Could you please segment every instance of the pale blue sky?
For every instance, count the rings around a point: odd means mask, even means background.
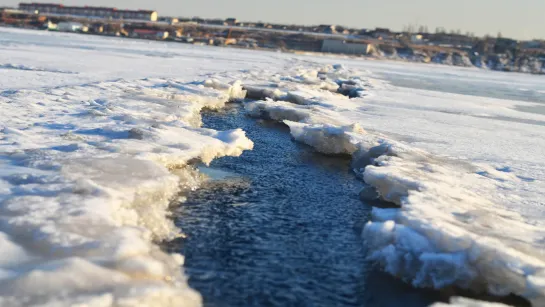
[[[56,0],[67,5],[87,5],[114,6],[119,8],[144,9],[156,9],[160,15],[215,17],[235,17],[241,20],[309,24],[337,24],[362,28],[389,27],[395,30],[400,30],[409,23],[427,25],[431,31],[439,26],[449,29],[460,29],[464,32],[471,31],[479,35],[489,34],[494,36],[501,31],[504,36],[522,39],[545,38],[545,0],[197,0],[191,1],[173,0]],[[18,0],[0,0],[0,5],[18,5]],[[55,2],[55,0],[29,0],[26,2]]]

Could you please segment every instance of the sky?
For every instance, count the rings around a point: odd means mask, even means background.
[[[472,32],[479,36],[487,34],[495,36],[500,32],[505,37],[520,39],[545,38],[545,0],[197,0],[191,1],[172,0],[56,0],[67,5],[113,6],[118,8],[139,9],[156,9],[160,16],[178,16],[189,17],[198,16],[206,18],[221,18],[234,17],[244,21],[258,21],[297,24],[333,24],[359,28],[387,27],[393,30],[401,30],[408,24],[425,25],[432,31],[437,27],[443,27],[450,31],[460,29],[463,33]],[[15,6],[21,1],[11,0],[0,0],[0,6]],[[55,0],[28,0],[25,2],[55,2]]]

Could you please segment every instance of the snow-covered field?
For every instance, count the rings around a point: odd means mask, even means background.
[[[286,122],[294,138],[328,154],[352,154],[355,172],[368,184],[361,195],[366,198],[378,198],[399,205],[400,209],[376,209],[362,236],[370,258],[381,264],[385,270],[418,286],[439,288],[454,285],[500,294],[517,293],[539,306],[545,305],[545,211],[542,196],[545,189],[545,115],[530,110],[542,110],[543,103],[497,99],[399,87],[389,84],[385,72],[438,80],[445,86],[463,81],[481,89],[512,93],[507,98],[545,90],[545,79],[533,76],[437,66],[301,56],[274,53],[9,29],[0,29],[0,247],[0,303],[5,306],[89,304],[93,306],[200,305],[200,296],[188,287],[180,270],[181,256],[164,254],[154,243],[181,235],[168,217],[168,205],[181,189],[197,186],[199,176],[184,166],[197,159],[205,162],[224,155],[236,156],[253,146],[242,130],[220,132],[199,128],[201,108],[221,108],[225,102],[248,95],[258,100],[244,103],[251,115]]]

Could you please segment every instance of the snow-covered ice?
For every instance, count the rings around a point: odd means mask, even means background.
[[[507,307],[507,305],[499,303],[488,302],[472,300],[464,298],[456,297],[455,297],[451,299],[450,304],[442,303],[437,303],[430,306],[431,307]]]
[[[489,89],[511,87],[535,91],[545,86],[545,80],[532,76],[509,75],[477,70],[292,55],[32,31],[0,29],[0,72],[0,247],[0,303],[11,306],[84,304],[96,306],[199,305],[201,297],[188,287],[180,270],[181,256],[163,253],[154,242],[179,236],[180,232],[168,218],[170,201],[182,189],[197,186],[200,176],[184,166],[195,160],[206,162],[224,155],[236,156],[253,146],[242,130],[218,131],[200,128],[200,109],[221,107],[229,100],[251,97],[258,100],[243,102],[248,114],[288,124],[293,138],[327,154],[352,155],[355,174],[376,190],[380,198],[400,208],[373,209],[372,221],[367,224],[362,235],[370,257],[387,271],[417,286],[439,288],[453,285],[499,294],[516,293],[538,306],[545,305],[545,226],[542,194],[545,189],[545,114],[523,112],[543,106],[538,103],[397,87],[384,80],[384,72],[456,82],[469,79]],[[472,306],[458,299],[454,304]]]
[[[200,128],[200,109],[205,108],[221,108],[227,101],[244,97],[245,93],[239,83],[226,84],[194,82],[192,73],[180,74],[186,79],[173,79],[168,72],[151,69],[162,60],[147,60],[145,54],[121,64],[104,57],[119,57],[111,45],[122,51],[128,48],[123,41],[94,38],[84,39],[79,46],[83,48],[90,43],[97,44],[96,51],[79,52],[63,51],[65,35],[11,30],[1,35],[4,40],[13,36],[13,42],[0,52],[1,61],[18,61],[22,65],[3,65],[2,90],[0,97],[0,245],[2,249],[0,260],[0,306],[61,305],[118,306],[199,306],[201,300],[199,295],[188,287],[180,268],[183,257],[164,253],[154,242],[175,238],[180,232],[168,217],[170,200],[183,188],[192,188],[198,184],[199,176],[184,166],[196,159],[206,163],[219,156],[236,156],[254,146],[242,130],[218,131]],[[178,68],[182,71],[199,65],[206,73],[206,64],[186,64]],[[38,40],[34,37],[48,36],[48,46],[35,45]],[[133,45],[132,52],[147,48],[148,43]],[[46,54],[47,63],[35,63],[42,60],[41,54]],[[70,70],[71,74],[59,71],[55,66]],[[73,36],[70,40],[81,40],[81,36]],[[141,69],[134,77],[131,70]],[[218,62],[208,67],[214,71]],[[140,74],[150,74],[143,80]],[[162,74],[167,77],[153,78]]]
[[[299,82],[285,83],[299,78],[278,78],[285,82],[277,85],[278,90],[287,92],[312,90],[314,95],[300,96],[292,102],[267,100],[244,103],[249,114],[283,122],[289,126],[294,139],[309,145],[326,154],[352,154],[355,172],[377,191],[381,199],[397,205],[400,209],[374,209],[372,221],[366,225],[363,234],[369,258],[381,264],[386,271],[420,287],[442,288],[453,285],[498,295],[514,293],[526,298],[538,306],[545,304],[544,272],[545,266],[543,209],[544,173],[545,162],[541,154],[545,129],[538,123],[545,120],[543,115],[520,112],[516,107],[531,103],[400,88],[373,79],[368,73],[328,67],[322,77],[335,80],[348,74],[357,79],[370,78],[363,98],[349,99],[330,92],[319,92],[312,86]],[[295,69],[289,72],[296,76],[302,73]],[[260,86],[266,81],[251,80]]]

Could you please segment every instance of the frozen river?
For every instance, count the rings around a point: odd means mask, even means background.
[[[0,306],[55,305],[131,306],[268,305],[292,305],[399,306],[425,306],[446,296],[416,288],[470,288],[493,294],[517,293],[538,306],[545,305],[545,232],[544,79],[540,76],[499,73],[474,69],[333,57],[300,55],[2,28],[0,32],[0,243]],[[367,195],[400,208],[378,209],[360,201],[357,194],[364,184],[349,168],[352,161],[355,173],[371,187]],[[213,163],[207,171],[215,180],[204,182],[186,164]],[[246,89],[256,99],[234,107],[224,103],[246,97]],[[176,197],[186,188],[194,189],[185,199]],[[160,248],[160,242],[170,242],[168,253]],[[399,276],[415,289],[395,280],[392,276]]]
[[[428,306],[435,302],[448,300],[449,295],[445,292],[417,289],[381,272],[372,262],[366,261],[365,244],[361,235],[365,223],[370,220],[371,206],[359,200],[358,193],[362,185],[350,170],[350,160],[344,157],[324,156],[307,146],[299,144],[290,139],[289,131],[285,126],[268,121],[249,118],[243,108],[238,105],[232,105],[225,111],[203,113],[204,126],[218,131],[241,127],[255,143],[254,149],[236,158],[223,158],[212,162],[211,169],[203,168],[214,179],[187,195],[187,199],[176,212],[176,223],[188,237],[169,243],[169,251],[182,253],[186,256],[185,270],[189,277],[189,284],[203,295],[206,306],[399,306]],[[439,79],[423,74],[417,81],[402,74],[385,72],[378,75],[395,86],[491,98],[514,99],[529,90],[509,89],[502,92],[496,83],[484,82],[469,87],[464,79]],[[529,95],[524,97],[526,101],[541,102]],[[525,304],[515,299],[514,304]]]

